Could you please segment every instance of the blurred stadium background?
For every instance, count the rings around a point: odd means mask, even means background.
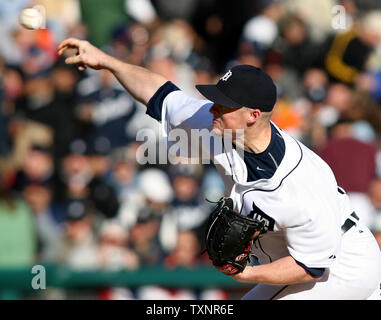
[[[194,85],[215,82],[234,64],[250,64],[261,67],[272,76],[279,90],[273,121],[316,152],[331,165],[339,184],[349,193],[358,214],[372,230],[381,245],[381,2],[374,0],[242,0],[233,2],[226,0],[74,0],[56,1],[0,0],[0,253],[0,299],[214,299],[237,299],[250,287],[235,282],[213,268],[205,255],[200,256],[205,221],[211,206],[205,199],[217,201],[224,193],[224,187],[213,165],[140,165],[137,160],[139,147],[136,137],[138,131],[146,128],[159,132],[159,124],[145,115],[145,107],[134,101],[106,71],[78,71],[57,57],[56,44],[68,37],[86,39],[114,56],[162,74],[192,96],[197,96]],[[24,8],[41,4],[46,10],[46,29],[32,31],[20,28],[17,15]],[[46,279],[38,278],[43,289],[33,288],[33,283],[42,273],[33,273],[33,266],[44,266]]]

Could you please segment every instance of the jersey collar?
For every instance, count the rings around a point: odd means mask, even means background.
[[[260,179],[255,181],[247,182],[247,170],[243,157],[234,149],[226,150],[225,154],[231,168],[233,181],[239,186],[236,187],[249,187],[269,191],[277,189],[281,184],[284,179],[286,179],[299,164],[302,159],[303,155],[302,149],[298,141],[280,129],[273,123],[272,123],[282,136],[285,142],[285,154],[279,166],[272,177],[268,179]]]

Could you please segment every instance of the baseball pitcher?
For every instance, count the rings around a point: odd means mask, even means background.
[[[379,247],[372,234],[353,210],[345,191],[337,185],[333,172],[325,162],[308,148],[279,128],[270,120],[276,100],[276,88],[271,78],[259,68],[243,65],[233,67],[214,85],[201,85],[195,86],[206,99],[198,99],[188,96],[175,85],[163,77],[144,68],[125,63],[103,52],[86,41],[68,39],[59,44],[58,51],[60,55],[68,48],[77,49],[77,54],[66,59],[66,63],[77,65],[80,70],[89,68],[109,70],[133,97],[147,106],[147,114],[162,123],[168,135],[172,129],[182,129],[191,134],[193,130],[208,130],[212,136],[200,147],[207,150],[226,186],[226,196],[219,200],[210,216],[205,236],[206,250],[214,265],[220,270],[238,281],[256,284],[242,299],[380,299],[381,255]],[[256,256],[260,264],[255,266],[249,263],[252,255]],[[232,147],[226,146],[227,131]]]

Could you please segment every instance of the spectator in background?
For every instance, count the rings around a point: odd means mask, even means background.
[[[41,184],[52,182],[54,178],[55,171],[53,159],[52,154],[50,148],[42,145],[33,144],[28,151],[24,159],[22,166],[16,175],[16,182],[13,190],[22,191],[27,185],[32,183]]]
[[[12,143],[9,153],[4,157],[0,159],[0,171],[16,171],[20,169],[28,152],[33,144],[37,144],[46,147],[51,147],[53,142],[53,132],[48,126],[28,119],[20,115],[14,115],[9,120],[7,129]]]
[[[359,75],[356,80],[355,87],[356,85],[356,89],[366,92],[370,97],[378,103],[380,103],[381,101],[381,71],[377,70],[373,70],[375,71],[370,71]]]
[[[180,231],[178,235],[176,246],[169,256],[167,256],[164,262],[164,265],[171,270],[177,268],[184,268],[192,270],[193,269],[202,266],[208,266],[211,262],[205,255],[200,257],[200,250],[201,248],[198,235],[192,231],[188,230],[189,231]],[[228,295],[225,289],[207,288],[209,289],[193,290],[193,299],[204,300],[223,300],[228,299]],[[188,290],[180,289],[175,292],[176,296],[186,296],[192,293]],[[165,294],[165,289],[161,287],[161,293]]]
[[[290,68],[285,65],[283,56],[281,52],[277,49],[268,49],[263,58],[262,68],[271,76],[277,88],[277,92],[278,98],[284,98],[292,102],[299,98],[301,94],[300,81],[299,77],[297,73],[294,69]]]
[[[15,110],[16,100],[22,97],[23,91],[23,78],[21,70],[19,68],[15,67],[6,66],[0,57],[0,126],[1,134],[3,138],[0,143],[0,156],[6,156],[10,151],[11,146],[12,142],[10,138],[8,130],[7,131],[8,124]]]
[[[22,99],[24,94],[24,88],[25,76],[22,70],[17,66],[5,65],[5,64],[1,66],[2,73],[1,78],[2,78],[3,104],[2,113],[7,116],[11,116],[12,114],[16,112],[16,108],[18,101]]]
[[[62,265],[71,268],[81,270],[89,270],[96,269],[100,267],[98,248],[98,242],[96,236],[94,214],[86,208],[84,209],[79,206],[70,210],[69,209],[66,221],[64,225],[64,231],[62,240],[59,245],[59,250],[57,250],[57,254],[56,261]]]
[[[12,192],[12,180],[7,179],[6,175],[1,174],[0,193],[0,266],[6,268],[29,267],[36,261],[37,243],[37,236],[33,214],[23,199]]]
[[[77,138],[70,143],[68,152],[63,159],[59,168],[59,178],[57,186],[58,189],[56,201],[60,203],[64,209],[68,217],[82,216],[91,205],[90,194],[90,184],[93,174],[88,154],[88,146],[83,139]]]
[[[332,10],[336,4],[340,4],[341,1],[333,0],[321,0],[317,1],[313,0],[283,0],[284,5],[289,13],[299,16],[303,20],[308,23],[310,30],[310,34],[313,41],[321,41],[325,38],[328,33],[333,32],[337,32],[337,30],[333,30],[332,25],[333,18],[334,16]]]
[[[218,172],[214,165],[205,165],[204,172],[200,186],[201,191],[203,198],[209,201],[214,202],[218,201],[226,192],[225,187],[222,180],[218,174]],[[208,212],[211,212],[211,208],[212,208],[214,204],[210,204],[210,208],[209,208]]]
[[[116,191],[106,181],[106,173],[110,170],[108,158],[99,150],[91,148],[91,144],[80,138],[74,140],[70,143],[68,153],[63,159],[59,173],[58,200],[68,213],[68,215],[75,214],[82,214],[87,208],[91,208],[92,212],[101,220],[115,217],[119,209],[119,202],[117,198]]]
[[[376,176],[376,147],[372,144],[361,142],[353,136],[352,125],[351,121],[340,120],[330,130],[330,138],[325,146],[319,150],[319,154],[331,167],[340,186],[347,192],[352,202],[356,213],[364,223],[369,226],[373,219],[369,201],[368,192],[371,182]]]
[[[27,76],[33,77],[47,71],[54,63],[57,57],[56,52],[56,43],[54,40],[53,35],[49,29],[28,30],[20,26],[18,26],[14,31],[10,40],[12,43],[8,49],[3,53],[7,63],[12,65],[14,64],[19,65],[22,70],[25,74]]]
[[[356,77],[366,70],[366,64],[370,55],[377,45],[381,44],[381,13],[377,11],[372,11],[365,14],[363,18],[358,21],[348,32],[338,34],[327,38],[326,46],[327,50],[323,56],[324,60],[323,63],[324,67],[332,81],[338,81],[353,86],[356,81]]]
[[[151,211],[150,208],[142,208],[139,212],[136,222],[130,230],[130,239],[131,247],[137,255],[139,259],[139,265],[142,267],[156,266],[161,264],[165,256],[165,254],[158,238],[158,233],[160,226],[160,217],[156,213]]]
[[[293,109],[296,114],[296,120],[297,126],[294,126],[296,135],[300,137],[305,144],[313,149],[319,148],[321,145],[325,144],[327,137],[327,128],[336,122],[339,116],[339,111],[327,103],[327,92],[329,88],[329,84],[328,77],[324,70],[316,68],[310,68],[304,73],[302,81],[302,92],[299,98],[293,104]]]
[[[109,270],[133,270],[138,268],[140,263],[138,255],[130,248],[129,239],[129,234],[120,224],[115,221],[106,221],[101,226],[99,234],[99,253],[100,267]]]
[[[201,246],[196,233],[190,230],[185,231],[180,231],[178,235],[176,245],[172,252],[164,259],[164,266],[170,270],[178,268],[183,268],[191,270],[203,266],[207,266],[210,264],[210,260],[204,256],[200,256]],[[224,300],[228,299],[228,293],[223,289],[210,288],[198,290],[196,289],[191,290],[187,289],[175,289],[175,290],[162,287],[144,287],[139,290],[139,298],[144,299],[177,299],[200,300]]]
[[[215,70],[213,69],[211,61],[206,57],[204,56],[198,56],[195,63],[194,64],[194,73],[195,71],[194,80],[194,84],[205,84],[209,83],[213,80],[216,75],[215,74]]]
[[[236,56],[226,64],[226,69],[229,69],[235,65],[241,64],[245,64],[250,65],[261,68],[263,68],[264,60],[263,62],[265,53],[261,52],[259,52],[251,42],[245,41],[241,41],[238,47]]]
[[[81,129],[79,121],[75,116],[75,108],[78,101],[77,84],[81,77],[75,69],[69,67],[64,63],[64,58],[59,58],[53,66],[49,77],[54,87],[54,95],[52,101],[43,115],[41,115],[40,121],[45,123],[51,127],[54,133],[54,155],[57,165],[64,155],[65,155],[66,149],[70,142],[77,136],[81,134]]]
[[[185,20],[189,20],[195,12],[198,0],[185,0],[181,1],[171,0],[153,0],[151,1],[157,13],[161,19],[166,20],[180,19]]]
[[[169,256],[165,257],[164,264],[168,269],[174,269],[178,267],[183,267],[189,269],[193,269],[199,266],[201,262],[200,255],[201,247],[199,242],[198,237],[193,231],[181,231],[178,233],[176,245],[174,249]]]
[[[256,52],[257,52],[261,55],[268,49],[272,46],[279,33],[278,24],[279,19],[281,18],[284,12],[284,8],[282,2],[278,0],[261,0],[257,2],[259,6],[259,13],[247,21],[243,27],[242,36],[242,41],[246,41],[253,44]]]
[[[22,114],[28,119],[43,125],[48,126],[53,136],[53,149],[55,161],[59,162],[66,150],[65,149],[71,140],[79,132],[78,126],[73,116],[73,110],[75,103],[75,84],[79,76],[76,71],[63,65],[61,59],[56,62],[50,70],[33,77],[27,77],[25,81],[25,94],[23,99],[18,99],[15,106],[17,113]]]
[[[56,257],[62,235],[62,229],[64,213],[53,203],[53,185],[48,182],[43,183],[31,183],[25,186],[23,193],[23,197],[34,215],[34,219],[35,223],[38,240],[38,250],[36,260],[43,263],[49,262],[54,264],[56,261]]]
[[[112,51],[115,56],[123,60],[128,61],[139,65],[143,65],[147,54],[147,51],[150,47],[151,34],[151,29],[146,26],[142,24],[136,23],[133,23],[118,29],[113,33],[113,36],[108,47],[110,51]]]
[[[169,211],[171,202],[173,198],[173,192],[169,178],[165,171],[161,169],[148,167],[144,169],[137,174],[137,189],[131,193],[127,200],[123,204],[118,213],[118,218],[122,225],[129,230],[134,225],[141,215],[150,217],[152,215],[161,219],[161,217]],[[171,239],[173,238],[172,231],[168,234],[166,234],[166,238]]]
[[[120,205],[117,194],[117,190],[112,185],[108,183],[107,178],[111,171],[111,163],[108,155],[111,151],[110,144],[107,138],[99,137],[91,143],[89,154],[89,158],[91,169],[93,175],[89,184],[90,192],[90,198],[93,203],[94,207],[99,213],[99,215],[108,219],[113,218],[118,214],[119,206]]]
[[[328,77],[324,70],[316,68],[309,68],[303,75],[303,92],[302,96],[312,103],[311,108],[319,110],[319,105],[313,105],[313,103],[317,103],[324,102],[327,94],[327,90],[329,85]],[[313,113],[316,110],[312,110]]]
[[[336,109],[338,115],[346,117],[350,108],[352,104],[354,92],[348,85],[341,83],[331,83],[327,90],[326,101],[325,99],[326,104]]]
[[[190,21],[196,32],[201,37],[199,53],[204,56],[208,57],[213,64],[213,68],[217,74],[225,74],[227,63],[236,57],[236,51],[242,35],[243,24],[256,13],[255,3],[251,0],[243,0],[237,1],[233,6],[230,0],[215,0],[201,1],[197,1],[197,6]]]
[[[54,202],[56,189],[56,180],[53,156],[50,149],[39,145],[33,145],[26,155],[22,168],[15,174],[15,183],[13,190],[17,191],[24,199],[33,213],[37,233],[38,243],[38,261],[54,261],[59,240],[61,234],[62,224],[65,218],[65,214],[61,207]]]
[[[277,88],[277,108],[273,111],[272,121],[295,137],[300,138],[303,113],[307,113],[307,108],[304,107],[302,111],[297,108],[297,100],[301,94],[300,81],[296,72],[291,68],[286,67],[283,61],[282,53],[277,50],[271,49],[266,52],[263,63],[263,68],[272,78]]]
[[[197,37],[193,28],[185,21],[176,19],[158,27],[153,32],[151,39],[151,45],[148,51],[147,58],[145,62],[148,69],[152,71],[160,74],[177,83],[188,92],[194,93],[193,82],[192,82],[194,75],[193,66],[197,61]]]
[[[359,139],[374,142],[377,140],[381,132],[381,110],[378,104],[368,95],[364,92],[359,91],[355,91],[353,97],[352,103],[347,113],[348,118],[353,119],[356,123],[360,124],[360,123],[364,124],[364,127],[368,127],[368,131],[372,131],[369,137],[362,137],[358,136]]]
[[[117,219],[130,234],[130,238],[132,249],[140,256],[141,265],[154,265],[160,263],[164,257],[173,247],[176,240],[177,229],[171,224],[165,228],[163,226],[163,221],[170,211],[170,206],[173,195],[173,191],[168,176],[162,169],[154,168],[147,168],[138,173],[137,179],[137,189],[129,195],[128,200],[124,201],[118,213]]]
[[[190,230],[195,233],[201,239],[204,233],[204,224],[209,213],[208,209],[209,209],[201,197],[202,195],[200,186],[203,173],[203,169],[201,165],[181,164],[170,165],[168,169],[171,179],[174,196],[171,205],[171,210],[163,216],[161,226],[162,224],[162,239],[166,238],[167,230],[176,230],[176,239],[180,231],[186,231]],[[176,244],[176,241],[167,247],[172,250]]]
[[[128,203],[130,196],[137,192],[137,183],[136,179],[138,171],[138,165],[136,161],[136,157],[135,142],[125,147],[115,149],[110,156],[111,166],[111,171],[107,178],[108,183],[116,190],[117,195],[118,199],[121,204]]]
[[[35,121],[49,125],[52,117],[52,104],[54,97],[54,87],[50,77],[50,72],[48,71],[39,74],[35,76],[26,77],[25,86],[25,99],[19,102],[16,106],[16,111],[24,114],[28,118]]]
[[[181,231],[178,235],[176,244],[174,250],[167,256],[163,262],[163,265],[170,270],[178,268],[183,268],[191,270],[200,266],[200,245],[196,235],[191,231]],[[188,288],[167,288],[163,286],[143,286],[137,290],[137,298],[143,300],[187,300],[196,300],[198,297],[196,291]]]
[[[107,138],[110,149],[126,145],[129,141],[135,140],[135,136],[130,136],[127,129],[137,108],[135,100],[125,91],[121,85],[117,83],[110,72],[105,71],[98,74],[94,74],[78,83],[78,92],[80,96],[76,108],[76,113],[84,128],[81,134],[86,140],[95,141],[99,138],[105,141]]]
[[[320,44],[312,40],[306,21],[301,18],[296,14],[289,14],[282,17],[279,23],[280,32],[279,43],[274,45],[282,54],[284,66],[296,72],[300,80],[309,68],[317,66],[317,60],[320,54]]]

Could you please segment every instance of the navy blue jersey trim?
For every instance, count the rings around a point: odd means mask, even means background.
[[[345,194],[345,190],[339,186],[338,187],[338,192],[341,194]]]
[[[278,189],[282,184],[285,179],[298,167],[303,158],[303,153],[302,149],[297,141],[295,140],[300,150],[301,154],[301,156],[298,162],[294,168],[282,178],[278,186],[273,189],[268,190],[262,189],[258,189],[252,188],[246,191],[242,194],[242,204],[241,208],[240,213],[242,213],[244,201],[244,196],[249,192],[253,191],[272,192]]]
[[[271,140],[268,147],[263,152],[259,153],[254,153],[244,150],[244,161],[247,168],[247,182],[255,181],[261,179],[269,179],[273,176],[284,157],[285,153],[285,143],[283,137],[279,136],[278,132],[274,125],[270,122],[271,128]]]
[[[296,260],[294,261],[300,266],[308,273],[313,277],[320,277],[324,274],[325,270],[325,268],[312,268],[308,267],[302,263]]]
[[[164,99],[165,99],[168,94],[174,91],[181,90],[175,85],[169,81],[166,82],[166,83],[161,86],[151,98],[148,103],[147,105],[147,109],[146,114],[159,121],[161,121],[161,113]]]

